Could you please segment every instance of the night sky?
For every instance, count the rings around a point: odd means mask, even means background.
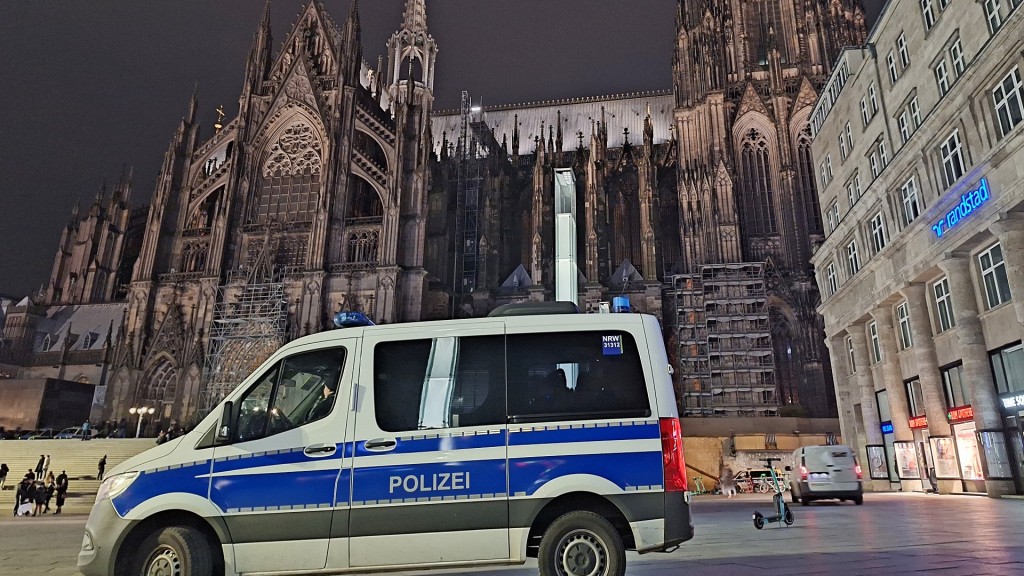
[[[0,16],[0,294],[19,298],[48,280],[61,232],[78,198],[86,210],[105,181],[112,187],[125,164],[134,167],[133,205],[144,205],[150,198],[163,155],[197,82],[204,134],[210,135],[217,105],[223,105],[229,118],[235,115],[247,56],[263,10],[263,0],[46,0],[3,2]],[[434,109],[457,108],[462,89],[487,105],[670,88],[676,0],[429,0],[428,25],[439,46]],[[400,25],[404,0],[361,0],[364,58],[374,67],[387,39]],[[282,42],[304,4],[303,0],[271,0],[275,48]],[[340,26],[347,17],[349,0],[323,0],[329,13]]]

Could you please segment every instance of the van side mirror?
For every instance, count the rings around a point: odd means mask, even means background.
[[[233,401],[226,401],[223,406],[223,410],[218,428],[217,437],[218,442],[226,442],[231,436],[231,426],[234,421],[234,406]]]
[[[786,472],[790,472],[792,471],[792,467],[787,465],[786,467],[785,465],[785,470]]]

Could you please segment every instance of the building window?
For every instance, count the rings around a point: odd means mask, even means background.
[[[880,170],[877,153],[873,151],[869,156],[870,170],[873,178],[877,178],[880,172]]]
[[[940,153],[943,169],[943,181],[946,188],[951,187],[965,172],[962,146],[959,137],[958,129],[954,129],[948,138],[944,141],[940,147]]]
[[[832,295],[836,293],[838,289],[838,282],[835,268],[834,263],[830,262],[827,266],[826,271],[827,280],[829,289],[829,295]]]
[[[940,96],[945,95],[949,90],[949,80],[945,60],[941,60],[934,68],[934,72]]]
[[[983,282],[985,288],[987,309],[991,309],[1010,300],[1011,296],[1007,275],[1001,249],[1001,245],[997,243],[978,256]]]
[[[900,304],[896,308],[900,339],[901,349],[907,349],[913,347],[913,341],[909,321],[909,304],[905,301]]]
[[[910,103],[910,107],[911,115],[913,122],[913,129],[916,130],[921,124],[921,114],[919,104],[916,96],[911,99]]]
[[[881,361],[881,353],[879,336],[876,322],[872,322],[868,325],[872,352],[872,362],[877,363]]]
[[[878,105],[876,88],[873,82],[869,86],[868,90],[869,96],[870,106],[870,110],[872,117],[878,110]]]
[[[971,388],[963,383],[963,369],[961,363],[952,367],[942,370],[941,373],[946,403],[948,408],[970,405],[972,404]]]
[[[826,157],[826,169],[829,182],[833,179],[833,173],[831,157],[830,153]]]
[[[880,211],[871,219],[870,224],[871,233],[874,252],[877,253],[881,251],[886,246],[887,242],[883,215]]]
[[[856,366],[853,341],[851,336],[847,336],[845,339],[846,349],[848,360],[848,364],[850,368],[849,372],[852,373],[856,372]]]
[[[886,58],[887,65],[890,81],[894,85],[898,79],[898,71],[897,67],[895,54],[890,50]]]
[[[853,138],[852,129],[850,122],[846,122],[845,127],[845,134],[849,149],[852,151],[854,146],[854,142]]]
[[[881,163],[882,168],[886,167],[888,163],[887,147],[886,143],[884,139],[879,141],[878,147],[879,155]]]
[[[901,188],[901,197],[903,209],[904,225],[908,225],[916,219],[920,213],[920,209],[915,177],[912,177],[905,182]]]
[[[966,68],[964,53],[962,47],[961,41],[958,37],[957,40],[950,46],[949,51],[953,69],[954,79],[958,79],[964,72]]]
[[[994,34],[1002,25],[1003,19],[1001,12],[1001,4],[1000,0],[985,0],[984,5],[987,20],[990,28],[990,32]]]
[[[932,285],[936,304],[936,311],[938,319],[939,331],[943,332],[955,326],[956,322],[948,282],[948,278],[944,278]]]
[[[1024,391],[1024,346],[1018,344],[990,354],[991,363],[995,377],[997,391],[1001,394],[1012,392]]]
[[[859,197],[856,194],[854,186],[854,182],[852,180],[847,183],[846,188],[848,196],[848,204],[851,210],[854,207]]]
[[[838,201],[834,201],[829,207],[827,216],[830,228],[830,232],[834,231],[838,225],[840,221],[840,215]]]
[[[905,68],[910,65],[910,59],[909,52],[904,33],[901,33],[897,39],[897,46],[902,67]]]
[[[867,126],[870,120],[870,116],[867,105],[867,102],[865,98],[862,98],[860,102],[860,107],[862,118],[862,122],[864,126]]]
[[[840,150],[840,155],[843,160],[848,156],[848,151],[846,143],[845,135],[840,135],[838,139]]]
[[[761,134],[755,130],[750,130],[741,146],[740,168],[743,185],[746,226],[751,235],[759,236],[773,234],[777,231],[774,200],[774,194],[767,142]]]
[[[935,10],[931,0],[920,0],[920,4],[924,21],[925,29],[929,30],[934,26],[936,19]]]
[[[813,234],[822,235],[824,231],[820,199],[815,185],[813,167],[813,162],[811,146],[812,140],[810,125],[805,125],[798,136],[796,153],[798,173],[796,180],[800,187],[800,192],[806,200],[809,226],[809,232]]]
[[[1020,124],[1024,118],[1024,106],[1022,102],[1024,98],[1024,85],[1022,85],[1021,75],[1018,67],[1014,67],[1001,81],[997,87],[992,91],[993,100],[997,114],[1001,137],[1004,137]]]
[[[828,185],[827,175],[824,162],[821,162],[819,166],[819,170],[822,187],[823,188]]]
[[[904,110],[900,115],[898,119],[899,128],[901,139],[901,143],[904,144],[908,141],[911,134],[909,124],[909,115],[907,110]]]
[[[852,277],[858,272],[861,266],[857,249],[856,240],[853,240],[847,246],[847,253],[849,269],[849,275]]]
[[[860,199],[863,195],[863,191],[859,174],[854,176],[854,181],[856,192],[857,198]]]
[[[908,410],[911,417],[921,416],[925,414],[925,408],[923,391],[920,380],[916,378],[905,383],[905,387],[908,400]]]

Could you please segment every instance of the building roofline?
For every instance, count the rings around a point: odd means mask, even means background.
[[[663,89],[604,95],[566,98],[562,99],[526,102],[486,106],[481,109],[485,112],[533,108],[582,104],[650,97],[656,97],[669,96],[673,94],[673,89]],[[433,112],[432,116],[455,116],[460,114],[460,110],[452,109],[450,110],[438,110]]]

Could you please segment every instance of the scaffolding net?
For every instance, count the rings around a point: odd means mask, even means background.
[[[765,263],[738,263],[702,265],[697,273],[669,275],[666,279],[666,291],[669,298],[676,349],[677,392],[682,416],[773,416],[778,414],[774,359],[768,306]]]

